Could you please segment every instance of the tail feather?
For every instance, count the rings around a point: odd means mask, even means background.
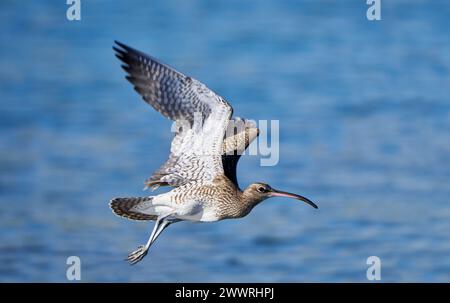
[[[127,218],[133,220],[139,220],[143,221],[150,220],[155,220],[159,217],[157,215],[153,215],[145,214],[133,211],[131,209],[138,204],[144,202],[151,201],[154,197],[130,197],[126,198],[115,198],[110,201],[110,206],[112,210],[116,215]]]

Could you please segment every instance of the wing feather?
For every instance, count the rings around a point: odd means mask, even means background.
[[[163,185],[179,186],[188,182],[200,180],[204,182],[212,181],[216,176],[224,173],[222,161],[222,144],[225,132],[233,111],[231,106],[221,97],[216,94],[202,83],[192,78],[188,77],[148,55],[116,41],[117,47],[113,47],[116,52],[116,56],[124,63],[123,68],[128,74],[126,78],[133,84],[135,89],[143,98],[150,105],[166,117],[183,125],[182,130],[177,131],[172,143],[171,150],[168,161],[146,182],[146,186]]]
[[[236,173],[238,161],[248,147],[259,135],[259,130],[254,122],[250,120],[236,118],[232,120],[231,119],[226,132],[227,136],[224,140],[222,148],[222,161],[225,175],[238,187],[239,187]]]

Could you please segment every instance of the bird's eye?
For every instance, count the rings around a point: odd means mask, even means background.
[[[258,186],[257,191],[263,193],[267,192],[266,188],[264,187],[259,187]]]

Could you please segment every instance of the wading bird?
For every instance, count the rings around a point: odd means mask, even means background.
[[[166,227],[175,222],[186,221],[212,222],[232,218],[240,218],[246,216],[254,207],[267,198],[276,197],[285,197],[297,199],[317,208],[313,202],[303,196],[277,190],[267,184],[259,182],[251,184],[243,191],[239,188],[236,175],[236,167],[241,154],[259,134],[255,124],[239,118],[232,119],[232,108],[226,100],[216,94],[200,82],[179,72],[150,56],[116,41],[114,49],[118,58],[124,63],[122,67],[127,73],[126,79],[133,84],[135,89],[145,101],[164,116],[176,122],[177,128],[171,147],[169,158],[145,183],[146,187],[154,189],[160,186],[170,186],[174,188],[170,191],[156,196],[115,198],[110,201],[110,206],[116,215],[135,220],[152,220],[156,222],[147,243],[129,254],[126,260],[134,265],[145,257],[149,248]]]

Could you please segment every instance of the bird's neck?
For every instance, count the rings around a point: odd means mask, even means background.
[[[243,190],[245,191],[241,191],[241,199],[242,203],[248,210],[249,211],[255,206],[261,202],[262,202],[262,199],[259,197],[255,196],[253,192],[247,189]]]

